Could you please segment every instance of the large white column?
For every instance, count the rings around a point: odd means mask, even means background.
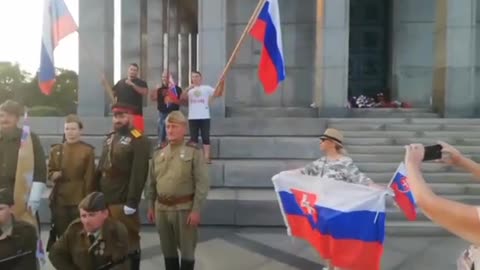
[[[101,78],[103,74],[109,82],[113,82],[114,26],[114,4],[113,0],[83,0],[79,2],[79,81],[78,104],[78,114],[82,116],[105,116],[110,104],[110,101],[104,89]]]
[[[198,8],[199,10],[199,23],[198,27],[199,37],[199,46],[198,51],[200,72],[202,72],[205,83],[213,86],[214,87],[227,61],[226,42],[226,24],[227,0],[199,0]],[[225,99],[223,97],[215,100],[211,107],[212,117],[225,117]],[[228,92],[228,83],[226,86]]]
[[[319,107],[320,116],[341,116],[346,114],[345,106],[348,98],[348,80],[349,58],[349,34],[350,0],[317,0],[317,5],[322,5],[317,7],[317,36],[317,46],[315,51],[316,55],[315,64],[315,74],[319,76],[314,83],[316,87],[314,97]]]

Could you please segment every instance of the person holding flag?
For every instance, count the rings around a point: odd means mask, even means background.
[[[476,246],[480,245],[480,207],[466,204],[444,198],[434,193],[425,180],[420,169],[425,155],[425,147],[421,144],[412,144],[406,146],[405,161],[405,165],[407,172],[407,181],[415,199],[416,204],[430,220],[454,234]],[[480,174],[480,165],[465,157],[457,150],[453,147],[445,143],[439,142],[442,147],[442,157],[439,161],[465,169],[478,177]],[[480,261],[478,257],[472,258],[469,255],[459,262],[458,269],[473,269],[472,266],[475,260]]]
[[[344,139],[343,135],[338,129],[328,128],[320,138],[320,148],[324,154],[324,156],[317,160],[300,169],[294,170],[293,171],[299,172],[304,175],[324,177],[353,184],[358,184],[368,186],[377,187],[383,189],[385,188],[375,184],[372,180],[359,170],[351,158],[346,155],[347,153],[343,144]],[[328,262],[328,265],[325,269],[331,270],[340,268],[336,268]]]
[[[167,141],[166,137],[165,120],[170,112],[179,110],[180,97],[182,93],[182,89],[176,84],[171,73],[165,70],[162,76],[162,85],[157,85],[156,89],[151,92],[150,96],[151,100],[157,102],[157,108],[159,113],[158,126],[158,145],[161,145]]]

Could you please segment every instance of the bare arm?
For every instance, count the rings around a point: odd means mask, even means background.
[[[463,157],[460,161],[458,165],[465,170],[472,174],[476,179],[480,181],[480,164],[477,163],[469,158]]]
[[[480,219],[477,211],[477,207],[449,200],[441,197],[435,194],[426,183],[420,170],[421,163],[423,158],[424,150],[423,145],[411,145],[407,147],[407,153],[405,158],[405,162],[408,173],[407,181],[414,196],[417,204],[428,217],[434,222],[456,235],[474,244],[480,244]]]

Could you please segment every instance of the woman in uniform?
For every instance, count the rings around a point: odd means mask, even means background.
[[[64,125],[64,143],[52,145],[48,162],[48,179],[54,185],[50,198],[50,206],[52,213],[53,233],[60,237],[71,222],[79,217],[78,204],[85,196],[95,190],[94,179],[95,160],[94,147],[82,141],[81,136],[83,124],[77,115],[70,115],[66,117]]]

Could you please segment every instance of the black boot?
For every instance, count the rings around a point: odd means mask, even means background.
[[[140,251],[136,251],[132,256],[131,254],[130,261],[130,270],[140,270],[140,267],[141,255]]]
[[[193,270],[194,268],[194,260],[186,260],[182,259],[181,262],[181,266],[180,270]]]
[[[177,258],[165,258],[165,270],[180,270],[179,259]]]

